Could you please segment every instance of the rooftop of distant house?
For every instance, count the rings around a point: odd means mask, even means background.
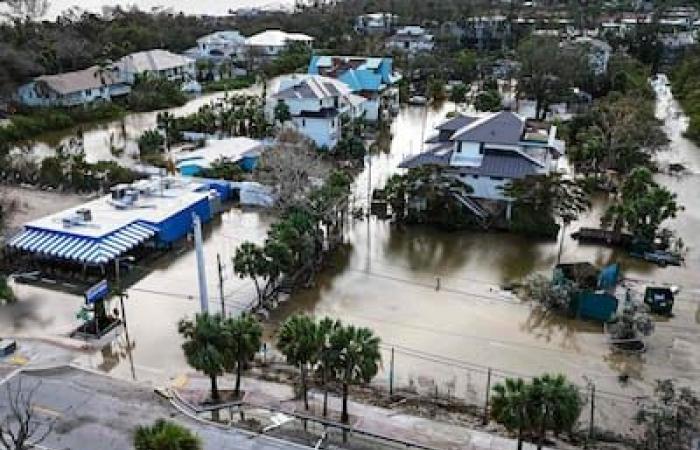
[[[122,65],[126,71],[139,73],[149,71],[161,71],[184,66],[195,62],[193,59],[188,57],[172,53],[168,51],[160,49],[151,50],[133,53],[126,56],[119,60],[118,64]]]
[[[314,41],[314,38],[308,35],[300,33],[289,33],[276,29],[274,30],[267,30],[254,35],[246,39],[246,44],[252,46],[257,46],[261,47],[265,46],[272,47],[282,47],[292,42],[299,42],[310,43]]]
[[[52,90],[60,94],[64,95],[89,89],[93,89],[116,84],[124,82],[119,75],[118,71],[113,70],[108,67],[104,68],[97,66],[93,66],[86,69],[54,75],[46,75],[36,78],[35,81],[44,83]]]
[[[292,99],[321,99],[329,97],[350,95],[350,88],[344,83],[338,80],[328,77],[319,75],[301,75],[295,74],[280,78],[277,82],[277,86],[273,88],[272,98],[276,98],[281,100]]]

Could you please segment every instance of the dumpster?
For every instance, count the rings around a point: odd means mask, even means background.
[[[674,295],[672,290],[667,287],[647,287],[645,291],[644,301],[649,307],[652,313],[663,315],[671,315],[674,303]]]

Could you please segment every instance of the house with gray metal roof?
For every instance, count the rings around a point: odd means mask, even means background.
[[[469,209],[474,209],[472,203],[476,202],[476,207],[481,203],[496,202],[509,203],[503,192],[503,188],[511,181],[529,176],[544,175],[557,169],[559,159],[565,152],[565,144],[556,138],[557,126],[530,121],[509,110],[478,117],[474,116],[458,115],[437,126],[438,133],[426,140],[427,148],[422,153],[408,158],[401,163],[399,167],[408,169],[428,166],[440,168],[442,173],[472,188],[464,202],[470,202]]]
[[[295,75],[279,77],[273,84],[270,94],[266,100],[265,112],[267,120],[271,123],[275,122],[275,110],[280,102],[285,103],[289,110],[291,117],[290,124],[298,131],[313,140],[318,147],[331,149],[336,146],[341,137],[341,116],[346,115],[351,118],[361,117],[365,98],[352,93],[350,88],[344,83],[335,79],[319,75]]]

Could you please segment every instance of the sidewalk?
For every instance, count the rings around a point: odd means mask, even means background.
[[[493,435],[488,433],[425,418],[409,415],[389,409],[349,401],[350,424],[356,429],[399,440],[446,450],[515,450],[518,444],[515,440]],[[241,385],[244,392],[243,402],[249,405],[276,409],[321,417],[323,393],[314,391],[309,392],[310,411],[304,411],[303,400],[295,400],[292,386],[248,378],[243,378]],[[201,401],[209,395],[210,379],[197,375],[179,376],[172,387],[184,398],[193,402]],[[329,394],[329,419],[339,422],[342,398]],[[235,379],[231,377],[220,377],[219,389],[233,389]],[[536,446],[524,443],[524,450],[534,450]]]

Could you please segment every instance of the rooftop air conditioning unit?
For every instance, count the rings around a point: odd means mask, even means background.
[[[92,217],[91,210],[87,208],[81,208],[76,211],[78,217],[84,222],[90,222],[92,221]]]

